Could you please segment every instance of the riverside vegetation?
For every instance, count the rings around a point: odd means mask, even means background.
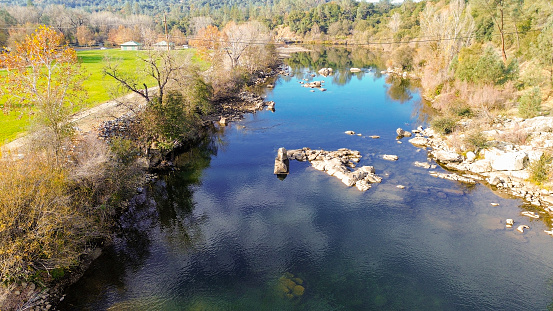
[[[75,137],[67,118],[82,101],[84,77],[74,54],[64,43],[114,45],[130,40],[154,43],[161,35],[161,24],[143,13],[160,13],[164,8],[150,11],[128,5],[108,7],[108,12],[89,13],[78,8],[34,5],[31,0],[26,6],[6,5],[0,9],[1,34],[0,43],[20,53],[32,53],[40,35],[50,35],[54,59],[29,68],[28,60],[14,58],[7,64],[11,52],[2,53],[2,67],[11,68],[3,78],[11,79],[1,96],[6,120],[15,121],[22,104],[33,108],[33,120],[45,126],[23,161],[14,154],[7,154],[1,163],[0,206],[2,210],[0,265],[4,284],[13,285],[25,280],[43,285],[62,276],[78,264],[83,254],[91,253],[96,245],[109,239],[109,232],[116,226],[113,219],[135,187],[143,181],[143,171],[147,166],[140,156],[155,150],[168,150],[206,134],[206,117],[228,98],[274,65],[275,53],[270,42],[292,40],[316,43],[332,42],[354,46],[354,53],[369,58],[384,51],[386,56],[375,57],[375,63],[396,73],[410,72],[419,79],[425,96],[437,116],[431,123],[438,133],[452,137],[466,137],[456,144],[461,152],[484,149],[490,143],[480,132],[490,128],[504,116],[529,118],[550,113],[553,81],[553,3],[545,0],[497,0],[405,1],[397,6],[385,0],[375,4],[345,0],[340,2],[277,1],[258,10],[251,5],[235,6],[216,4],[209,8],[193,5],[193,1],[170,7],[168,30],[174,41],[190,39],[188,43],[197,48],[203,60],[211,64],[208,70],[201,70],[189,57],[175,53],[147,52],[141,56],[149,77],[132,75],[115,62],[110,62],[104,72],[120,82],[121,90],[134,92],[146,102],[128,136],[110,139],[108,144],[93,137]],[[551,155],[546,153],[530,165],[532,181],[546,188],[551,187]],[[40,81],[33,96],[23,79],[16,83],[17,74],[24,78],[34,76]],[[523,142],[532,138],[513,127],[506,140]],[[389,93],[408,86],[405,79],[394,75]],[[38,22],[59,26],[60,32],[44,27],[31,34]],[[75,70],[71,81],[62,79],[64,70]],[[339,60],[339,51],[327,58],[330,62]],[[471,118],[470,130],[458,125]],[[12,95],[21,95],[25,100],[9,101]],[[43,75],[50,64],[53,75]],[[327,63],[314,61],[321,67],[332,67]],[[377,47],[378,53],[367,50],[366,46]],[[55,86],[55,92],[48,92],[48,86]],[[322,53],[314,47],[312,54]],[[148,89],[155,84],[158,90]]]
[[[82,271],[82,264],[97,256],[97,247],[109,242],[112,233],[118,230],[117,217],[125,208],[127,199],[133,196],[138,186],[145,182],[145,173],[149,166],[147,158],[155,152],[163,157],[176,148],[183,149],[200,141],[213,130],[210,113],[219,111],[219,107],[250,83],[253,72],[272,72],[277,59],[271,46],[254,47],[244,46],[232,65],[227,65],[226,59],[218,59],[214,52],[203,51],[203,58],[220,65],[207,71],[192,60],[191,53],[178,51],[146,51],[138,57],[142,64],[134,74],[121,66],[117,60],[105,60],[104,74],[116,81],[123,93],[134,92],[141,98],[129,107],[131,121],[115,135],[107,135],[105,140],[99,138],[97,132],[79,133],[71,121],[71,113],[86,94],[82,87],[84,79],[74,50],[64,45],[62,35],[48,27],[40,27],[12,50],[1,54],[2,66],[6,69],[2,95],[5,111],[27,108],[33,112],[34,132],[28,145],[19,150],[5,150],[0,163],[1,184],[0,211],[2,216],[0,220],[0,271],[3,283],[9,290],[3,294],[2,310],[34,306],[44,288],[67,283]],[[253,53],[264,58],[259,67],[243,64]],[[35,291],[26,286],[29,282],[36,285]],[[49,293],[54,294],[61,288],[53,288]],[[74,72],[69,81],[66,72]]]

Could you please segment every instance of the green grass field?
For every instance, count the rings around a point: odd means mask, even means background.
[[[88,50],[78,51],[77,54],[83,70],[87,77],[83,84],[84,89],[87,91],[87,101],[82,104],[83,108],[89,108],[107,101],[111,99],[109,90],[117,86],[117,82],[112,78],[103,74],[103,69],[106,64],[106,57],[118,62],[120,70],[129,74],[138,75],[143,65],[143,61],[140,60],[140,55],[146,53],[145,51],[122,51],[118,49],[109,49],[107,50]],[[0,146],[26,133],[31,122],[31,117],[28,111],[24,112],[15,109],[8,115],[0,112]],[[193,60],[198,63],[205,70],[208,65],[200,60],[194,55]],[[148,86],[154,85],[154,79],[145,79]],[[195,53],[194,49],[178,51],[180,53]]]

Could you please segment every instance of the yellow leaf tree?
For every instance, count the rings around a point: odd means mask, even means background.
[[[15,48],[0,55],[0,67],[6,68],[6,73],[0,86],[0,99],[5,100],[4,110],[8,111],[15,107],[28,107],[36,114],[35,119],[39,124],[44,125],[46,130],[53,135],[57,155],[62,140],[70,134],[72,127],[69,121],[70,116],[78,104],[82,103],[84,94],[82,87],[83,76],[80,69],[75,51],[65,45],[63,35],[48,27],[40,26],[35,32],[28,36],[21,42],[17,42]]]

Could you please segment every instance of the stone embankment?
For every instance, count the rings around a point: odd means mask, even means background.
[[[429,155],[446,168],[460,172],[456,173],[446,174],[431,172],[432,176],[470,183],[480,181],[517,197],[522,198],[534,206],[543,208],[546,212],[553,212],[553,196],[551,191],[540,187],[529,181],[530,175],[529,167],[531,162],[538,161],[553,145],[553,117],[542,117],[527,120],[503,118],[497,119],[492,129],[483,132],[487,147],[483,149],[468,150],[463,146],[453,149],[456,140],[463,139],[465,134],[445,136],[438,135],[431,129],[416,129],[416,136],[408,141],[414,145],[429,150]],[[466,130],[473,128],[472,120],[466,120],[458,124]],[[518,142],[512,142],[517,137]]]

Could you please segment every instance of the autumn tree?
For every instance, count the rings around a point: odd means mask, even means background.
[[[3,109],[9,110],[16,105],[20,106],[29,107],[37,113],[36,120],[45,127],[53,135],[53,143],[57,156],[60,149],[62,141],[72,130],[69,118],[75,106],[82,102],[83,91],[81,85],[83,78],[77,60],[76,51],[63,44],[63,35],[45,26],[41,26],[32,34],[26,37],[24,41],[16,44],[15,48],[8,52],[3,52],[0,56],[0,66],[6,69],[0,89],[1,94],[7,99]]]
[[[190,45],[197,48],[204,59],[211,60],[215,51],[219,48],[220,42],[222,35],[218,28],[212,25],[209,25],[199,30],[196,36],[188,42]]]
[[[95,43],[94,36],[93,32],[91,31],[89,27],[82,25],[84,26],[81,26],[77,27],[76,35],[79,45],[84,45],[89,46],[94,44]]]

